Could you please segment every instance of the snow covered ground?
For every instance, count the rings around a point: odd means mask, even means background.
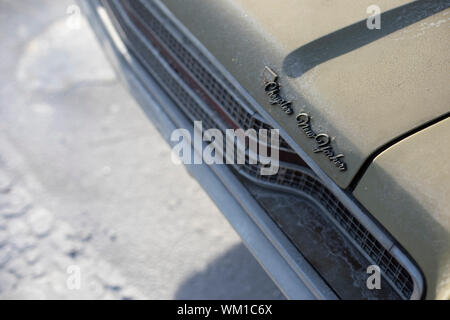
[[[97,44],[94,36],[83,18],[75,21],[73,2],[65,0],[0,0],[0,36],[2,47],[0,51],[0,299],[18,298],[23,299],[171,299],[175,298],[248,299],[275,299],[283,297],[196,181],[191,178],[183,167],[173,165],[170,159],[170,149],[117,79]]]

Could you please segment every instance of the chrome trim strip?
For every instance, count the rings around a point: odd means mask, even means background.
[[[338,299],[335,294],[292,244],[242,185],[228,167],[221,165],[208,166],[203,164],[196,166],[187,166],[188,170],[205,186],[207,191],[242,238],[248,247],[288,298],[295,299]],[[88,2],[79,0],[85,10],[89,14],[88,18],[96,30],[111,62],[120,75],[126,78],[125,82],[140,101],[162,135],[168,140],[173,129],[182,127],[190,129],[192,125],[178,109],[153,78],[143,71],[138,61],[128,52],[123,52],[123,43],[118,42],[117,37],[111,37],[116,31],[108,17],[97,13],[98,5],[98,0]],[[132,83],[131,87],[128,82]]]

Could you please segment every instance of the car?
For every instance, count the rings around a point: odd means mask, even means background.
[[[399,1],[379,0],[375,6],[370,1],[222,0],[85,0],[80,3],[111,62],[148,116],[181,157],[187,169],[200,183],[286,297],[292,299],[450,299],[450,288],[450,96],[449,83],[450,65],[449,0],[419,1]],[[228,149],[242,146],[240,162],[232,155],[222,162]],[[206,148],[214,161],[201,161]],[[260,152],[265,149],[265,155],[253,157],[251,151]],[[238,133],[230,138],[223,137],[233,129]],[[188,162],[197,155],[200,161]]]

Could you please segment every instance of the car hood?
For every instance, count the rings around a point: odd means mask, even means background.
[[[285,0],[281,1],[257,0],[184,0],[162,0],[172,12],[269,114],[273,121],[287,134],[342,188],[348,187],[364,164],[387,145],[414,130],[448,114],[450,98],[448,87],[450,76],[449,51],[450,45],[450,1],[400,1],[381,0],[376,2],[381,10],[381,30],[367,28],[368,9],[374,1]],[[289,115],[275,104],[271,105],[264,84],[266,66],[273,70],[281,87],[280,95],[287,101],[292,101],[293,114]],[[317,150],[324,136],[318,140],[307,135],[308,129],[331,139],[328,150]],[[299,128],[296,117],[301,112],[309,115],[309,126]],[[337,165],[336,156],[346,165],[345,171]]]

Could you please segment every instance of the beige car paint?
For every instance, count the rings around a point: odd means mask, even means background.
[[[450,146],[450,119],[446,119],[404,140],[385,151],[377,157],[360,182],[354,193],[356,197],[375,217],[401,244],[417,262],[424,273],[427,285],[427,299],[450,299]]]
[[[258,0],[164,0],[162,1],[258,102],[267,109],[278,125],[284,129],[340,187],[347,188],[363,164],[372,154],[396,138],[416,128],[444,115],[450,111],[450,27],[450,9],[438,11],[427,17],[426,10],[418,11],[411,16],[406,15],[414,11],[409,7],[396,13],[403,26],[381,38],[376,37],[378,30],[365,30],[352,34],[352,24],[365,25],[368,7],[374,3],[370,0],[342,0],[338,1],[318,0],[286,0],[280,1]],[[304,135],[296,125],[295,114],[306,110],[312,117],[312,126],[319,133],[328,133],[333,139],[333,150],[344,155],[349,170],[342,172],[323,155],[314,153],[315,142]],[[270,105],[264,91],[262,78],[265,65],[278,72],[285,97],[293,101],[294,115],[288,116],[279,108]],[[298,71],[302,58],[297,49],[312,43],[321,37],[330,36],[330,58],[303,72]],[[411,6],[412,1],[398,0],[381,0],[376,2],[383,12],[403,6]],[[344,53],[339,53],[340,43],[352,45],[352,39],[363,44]],[[381,17],[381,28],[389,28],[388,20]],[[427,1],[431,6],[439,1]],[[317,54],[327,52],[326,47]]]

